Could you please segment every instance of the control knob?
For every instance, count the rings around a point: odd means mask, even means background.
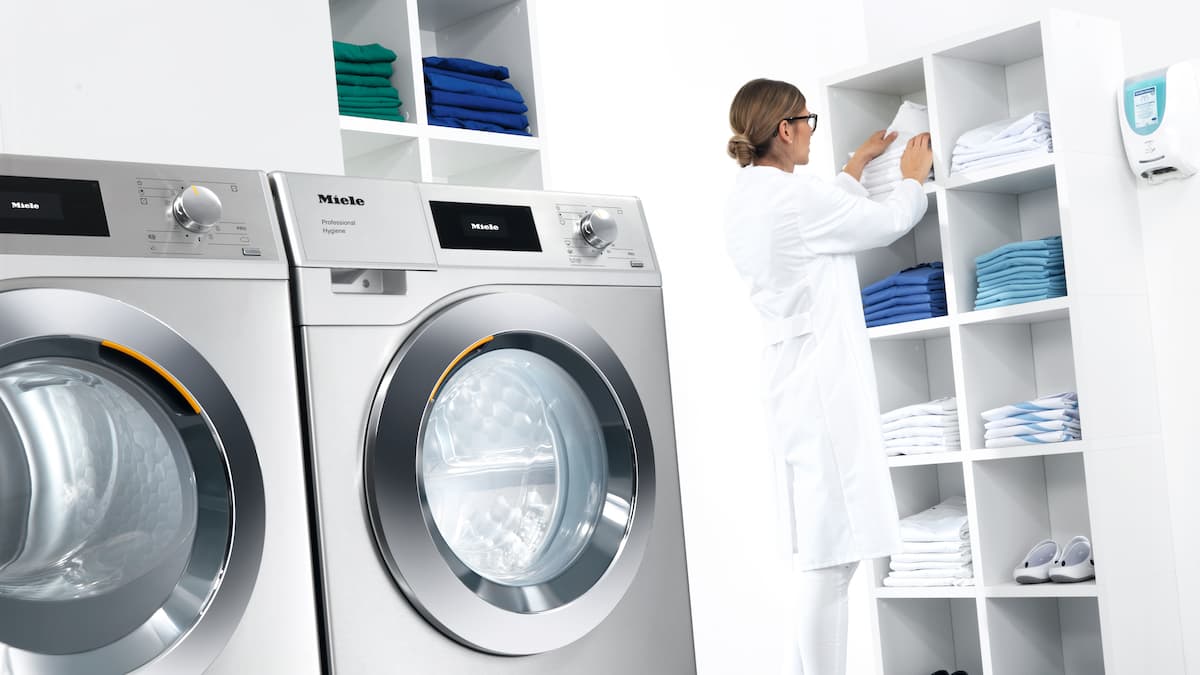
[[[618,232],[618,226],[616,220],[608,210],[600,208],[593,211],[583,218],[579,226],[579,232],[586,243],[599,251],[603,251],[615,242]]]
[[[208,232],[220,220],[222,213],[222,205],[216,194],[206,187],[195,185],[188,185],[175,199],[172,205],[172,213],[176,222],[186,230],[199,234]]]

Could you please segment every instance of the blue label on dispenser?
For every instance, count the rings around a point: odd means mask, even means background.
[[[1165,108],[1166,90],[1165,75],[1152,78],[1126,82],[1125,91],[1124,89],[1126,121],[1132,131],[1140,135],[1150,135],[1161,125]]]

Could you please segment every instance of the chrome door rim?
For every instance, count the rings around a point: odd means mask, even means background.
[[[6,666],[16,675],[46,672],[129,672],[151,663],[167,672],[202,672],[224,648],[246,608],[261,562],[264,528],[264,498],[261,471],[249,429],[231,393],[209,363],[177,333],[144,312],[119,301],[91,293],[62,289],[22,289],[0,292],[0,315],[13,318],[0,326],[0,356],[19,353],[23,346],[54,340],[115,344],[142,358],[173,379],[181,396],[188,397],[214,444],[217,455],[204,458],[191,457],[199,486],[201,466],[211,481],[223,480],[228,509],[224,540],[210,538],[218,528],[198,529],[186,569],[161,608],[132,630],[104,646],[75,653],[46,653],[5,645],[4,631],[13,627],[0,621],[0,651],[6,650]],[[173,641],[162,640],[163,628],[176,633]],[[1,609],[0,616],[15,616]],[[16,620],[30,621],[18,614]]]

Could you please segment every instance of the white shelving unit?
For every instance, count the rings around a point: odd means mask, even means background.
[[[913,231],[890,246],[858,255],[860,281],[863,287],[917,262],[944,261],[949,316],[869,329],[883,411],[951,395],[958,397],[963,451],[889,458],[900,515],[909,516],[956,494],[967,499],[976,584],[972,587],[897,589],[882,586],[889,560],[875,562],[871,605],[880,673],[895,675],[962,669],[971,675],[1098,675],[1102,673],[1183,672],[1178,634],[1146,627],[1179,624],[1170,613],[1175,584],[1169,556],[1153,556],[1160,573],[1146,574],[1147,543],[1168,535],[1160,444],[1136,196],[1121,147],[1114,95],[1124,69],[1120,29],[1110,21],[1053,11],[1034,20],[958,39],[897,62],[861,68],[827,80],[830,125],[837,169],[870,132],[886,127],[904,99],[929,105],[936,180],[928,183],[929,212]],[[1062,235],[1069,296],[974,312],[976,284],[974,258],[1006,243]],[[1084,440],[1036,447],[984,449],[982,410],[1062,391],[1078,391]],[[1039,110],[1050,111],[1055,153],[1005,166],[951,175],[951,151],[960,134],[985,124]],[[1011,580],[1012,571],[1035,542],[1052,537],[1063,546],[1076,534],[1092,538],[1098,578],[1088,583],[1023,586]]]
[[[333,39],[358,44],[379,43],[398,53],[391,81],[400,94],[407,123],[343,116],[339,117],[345,174],[429,182],[537,189],[543,186],[544,165],[543,146],[539,133],[538,92],[540,81],[533,13],[535,0],[332,0],[329,6]],[[509,67],[510,81],[525,98],[532,137],[429,125],[421,58],[432,55],[467,58]],[[334,84],[330,83],[330,95],[335,97]]]

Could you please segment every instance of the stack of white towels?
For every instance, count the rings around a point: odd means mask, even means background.
[[[1047,112],[1034,112],[1021,117],[995,122],[964,133],[958,140],[952,154],[951,173],[986,168],[1018,161],[1053,152],[1050,118]]]
[[[861,183],[871,198],[885,198],[903,178],[900,168],[900,161],[907,144],[913,136],[930,131],[927,106],[909,101],[903,101],[895,117],[886,130],[888,134],[895,131],[898,135],[885,152],[867,164],[863,172]]]
[[[985,448],[1013,447],[1080,440],[1082,438],[1077,396],[1076,392],[1065,392],[1032,400],[1019,402],[985,411],[981,414],[985,422]]]
[[[891,556],[890,571],[883,584],[889,587],[916,587],[969,586],[975,584],[970,543],[970,533],[965,498],[958,496],[948,498],[935,507],[900,520],[902,552]]]
[[[924,403],[902,407],[883,414],[881,419],[887,456],[922,454],[961,450],[956,399],[951,396]]]

